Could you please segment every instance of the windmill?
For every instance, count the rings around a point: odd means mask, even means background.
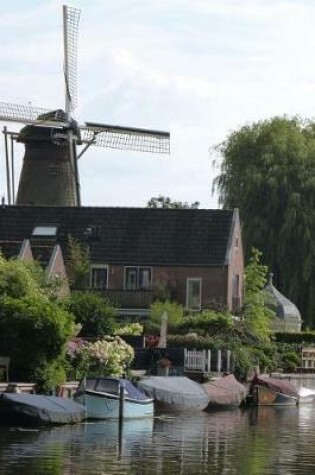
[[[124,150],[157,153],[169,153],[170,145],[170,133],[161,131],[109,125],[90,122],[79,124],[72,116],[77,100],[77,83],[76,79],[77,59],[77,44],[80,10],[63,5],[64,72],[65,94],[65,109],[49,110],[45,109],[0,102],[0,120],[21,123],[25,125],[18,133],[8,131],[5,126],[3,130],[5,139],[7,191],[9,204],[30,205],[81,206],[78,160],[91,145],[113,148]],[[25,145],[25,151],[16,200],[14,186],[14,141],[20,142]],[[11,155],[9,150],[10,146],[9,138],[11,138]],[[78,146],[82,146],[82,150],[78,151]]]

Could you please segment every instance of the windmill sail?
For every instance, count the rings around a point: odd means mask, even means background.
[[[63,17],[64,39],[64,66],[65,88],[65,109],[67,114],[70,114],[75,108],[77,104],[77,51],[78,31],[80,16],[80,10],[75,8],[70,7],[63,5]]]
[[[145,129],[106,125],[88,122],[85,126],[79,128],[81,129],[82,142],[89,143],[98,146],[125,150],[158,153],[170,153],[170,135],[168,132]]]
[[[45,113],[49,111],[43,108],[37,108],[30,106],[20,105],[4,102],[0,102],[0,120],[6,121],[10,121],[24,123],[31,123],[35,122],[38,117]]]

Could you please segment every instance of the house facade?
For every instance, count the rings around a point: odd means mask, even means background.
[[[87,248],[90,265],[89,288],[100,293],[119,305],[120,315],[127,319],[138,319],[149,314],[150,305],[156,300],[167,299],[181,303],[187,313],[199,312],[217,305],[237,313],[243,302],[244,260],[238,210],[172,209],[73,207],[3,206],[0,210],[0,247],[4,249],[9,242],[22,243],[27,239],[32,249],[44,248],[49,245],[59,246],[66,264],[69,259],[69,235]]]

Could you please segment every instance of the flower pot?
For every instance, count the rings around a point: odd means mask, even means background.
[[[169,367],[157,367],[157,375],[160,376],[168,376],[169,374]]]

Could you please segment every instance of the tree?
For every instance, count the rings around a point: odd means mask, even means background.
[[[246,327],[262,340],[267,342],[270,338],[270,326],[271,320],[274,314],[266,305],[265,299],[265,295],[263,291],[267,281],[266,275],[267,277],[268,268],[260,263],[261,252],[256,249],[252,249],[252,254],[246,267],[245,272],[245,304],[242,313]]]
[[[281,291],[297,305],[308,324],[315,324],[315,159],[315,123],[294,118],[290,119],[276,117],[271,119],[245,126],[231,133],[224,142],[216,147],[221,156],[220,174],[215,180],[213,190],[219,191],[219,203],[224,209],[238,207],[243,224],[243,232],[246,254],[253,247],[261,249],[265,262],[274,274],[276,284]]]
[[[70,235],[68,237],[68,259],[66,265],[67,269],[67,273],[69,284],[72,289],[84,289],[88,286],[89,266],[89,261],[88,250],[86,245],[77,241]]]
[[[91,292],[76,292],[71,295],[69,299],[65,303],[65,308],[74,315],[76,324],[80,324],[81,328],[79,336],[88,337],[96,337],[100,338],[112,334],[114,327],[114,317],[116,313],[116,309],[105,299],[98,295]]]
[[[15,380],[36,381],[43,389],[49,389],[65,380],[65,347],[68,339],[75,335],[75,328],[73,316],[61,308],[54,298],[53,292],[48,289],[49,283],[43,280],[43,275],[38,266],[18,260],[6,260],[0,254],[0,354],[11,356],[11,375]]]
[[[198,201],[194,202],[190,204],[187,202],[176,201],[172,201],[171,198],[160,195],[157,197],[152,197],[147,203],[147,207],[150,208],[174,209],[198,209],[200,204]]]

